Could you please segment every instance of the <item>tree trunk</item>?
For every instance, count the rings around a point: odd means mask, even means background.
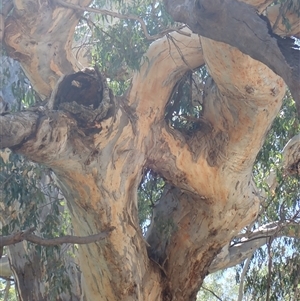
[[[153,43],[146,54],[148,58],[134,76],[127,97],[116,99],[113,108],[99,119],[92,122],[80,119],[66,110],[39,109],[15,114],[0,116],[0,125],[3,129],[0,139],[0,147],[9,147],[14,151],[23,154],[33,161],[45,164],[55,172],[71,212],[73,225],[76,235],[86,236],[101,232],[110,227],[116,227],[107,239],[79,247],[80,266],[83,276],[84,293],[86,300],[194,300],[211,263],[223,246],[245,226],[257,217],[259,206],[258,192],[252,180],[252,166],[272,122],[280,108],[286,87],[283,80],[266,66],[231,46],[192,34],[187,36],[174,33],[175,46],[165,37]],[[7,23],[6,42],[10,54],[19,59],[38,92],[48,98],[60,74],[69,74],[74,66],[70,59],[70,39],[78,20],[70,9],[36,4],[35,15],[44,15],[42,19],[29,14],[28,10],[20,17],[17,8]],[[203,111],[200,128],[190,137],[170,127],[164,120],[165,107],[176,83],[188,71],[205,63],[212,77],[205,84]],[[152,224],[145,239],[140,230],[137,213],[137,190],[144,168],[151,168],[165,178],[169,184],[154,211]],[[57,37],[57,32],[44,32],[59,22],[64,22],[65,31]],[[66,12],[70,15],[70,20],[64,16]],[[26,41],[39,41],[28,45]],[[22,33],[16,41],[16,33]],[[58,13],[63,10],[64,17]]]
[[[64,245],[64,248],[51,250],[46,261],[35,246],[24,241],[23,242],[11,245],[7,247],[7,256],[1,258],[2,263],[0,276],[8,278],[13,277],[20,301],[48,301],[52,300],[61,301],[66,300],[77,301],[81,301],[83,296],[81,277],[81,273],[77,270],[78,261],[70,256],[67,251],[68,246]],[[29,204],[20,208],[19,200],[15,200],[8,206],[1,209],[1,225],[8,225],[10,233],[14,233],[21,230],[17,225],[16,219],[16,215],[21,216],[20,224],[24,224],[28,211],[33,211],[34,207]],[[47,189],[48,176],[43,175],[42,180],[38,185],[44,190],[46,200],[40,207],[38,211],[39,221],[39,226],[36,231],[37,233],[45,224],[46,218],[50,213],[51,205],[59,193],[57,189]],[[55,276],[55,268],[59,267],[65,265],[65,272]],[[1,189],[0,194],[0,200],[2,204],[6,204],[4,198],[6,195]],[[67,287],[68,280],[72,283],[71,287]],[[10,271],[8,271],[7,262],[9,260]],[[62,293],[59,289],[64,287],[65,289]],[[60,208],[62,213],[65,208]],[[2,182],[6,182],[10,179],[6,179]],[[3,154],[1,158],[6,158]],[[75,249],[72,253],[76,254]]]

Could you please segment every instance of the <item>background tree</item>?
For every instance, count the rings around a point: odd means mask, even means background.
[[[206,274],[240,263],[247,258],[250,273],[247,279],[245,266],[240,273],[245,295],[270,300],[278,293],[272,283],[284,283],[296,299],[298,292],[296,258],[297,243],[285,241],[279,237],[298,238],[299,204],[298,179],[289,177],[299,175],[299,136],[295,136],[285,149],[282,169],[280,152],[291,137],[300,131],[290,94],[285,97],[285,106],[271,129],[271,125],[281,107],[287,84],[295,101],[299,103],[299,51],[290,36],[299,36],[299,3],[295,1],[275,2],[255,1],[191,1],[183,5],[180,1],[160,3],[147,1],[112,3],[105,7],[101,1],[49,1],[4,1],[1,16],[3,41],[7,54],[20,62],[28,80],[23,91],[23,104],[18,107],[22,111],[7,113],[7,104],[1,118],[0,147],[13,150],[8,161],[2,160],[2,242],[12,239],[35,242],[37,247],[23,241],[24,248],[15,255],[20,245],[10,246],[7,251],[21,300],[61,299],[112,300],[194,300]],[[60,236],[60,242],[87,242],[66,255],[61,248],[43,249],[38,244],[50,244],[59,240],[44,240]],[[35,269],[33,281],[20,281],[28,267]],[[267,259],[267,265],[257,278],[255,271],[258,261]],[[278,277],[278,272],[284,265],[289,267],[293,277]],[[49,256],[60,263],[55,272],[49,269]],[[12,153],[22,154],[32,161],[43,164],[43,169],[17,156]],[[73,257],[81,273],[67,269]],[[72,226],[66,222],[64,199],[68,205]],[[18,269],[12,262],[19,257],[24,259]],[[87,62],[98,67],[81,71]],[[285,260],[280,255],[279,248],[287,250]],[[46,202],[45,194],[58,200]],[[38,256],[41,262],[33,261],[31,256]],[[69,232],[78,236],[65,237]],[[281,298],[288,294],[282,289]],[[266,144],[259,154],[266,136]],[[252,253],[264,245],[259,253]]]

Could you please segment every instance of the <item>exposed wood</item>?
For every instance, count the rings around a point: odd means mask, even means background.
[[[75,27],[78,23],[80,15],[72,9],[57,6],[55,2],[43,1],[32,1],[21,0],[15,1],[13,13],[5,20],[5,40],[6,48],[10,56],[17,60],[22,62],[22,67],[36,90],[40,95],[42,99],[49,97],[51,92],[60,76],[71,73],[78,69],[78,65],[72,53],[71,48]],[[92,0],[82,0],[81,5],[89,5]],[[73,0],[69,3],[77,3],[77,1]],[[69,30],[61,30],[65,28]]]

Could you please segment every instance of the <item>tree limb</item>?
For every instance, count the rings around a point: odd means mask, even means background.
[[[273,34],[267,19],[259,16],[253,7],[245,3],[233,0],[218,1],[202,0],[200,1],[166,0],[164,2],[168,11],[175,21],[182,22],[188,25],[194,33],[198,33],[202,36],[234,46],[244,53],[261,62],[267,66],[284,79],[284,80],[289,87],[296,104],[300,115],[300,80],[299,76],[300,72],[299,55],[300,51],[292,39],[287,38],[283,39]],[[235,34],[231,34],[234,30]]]
[[[244,285],[245,276],[249,267],[253,253],[247,258],[247,259],[242,271],[239,287],[239,289],[238,300],[236,301],[242,301],[243,297],[243,293]]]
[[[0,246],[6,246],[14,244],[21,242],[25,240],[39,245],[46,246],[53,246],[62,244],[66,243],[73,244],[87,244],[95,242],[106,238],[109,234],[109,233],[115,229],[114,227],[110,227],[104,231],[97,234],[92,235],[83,237],[77,236],[68,235],[56,238],[48,239],[42,238],[31,233],[36,230],[34,228],[30,228],[24,231],[21,231],[8,236],[0,236]]]
[[[300,236],[300,224],[295,222],[290,222],[282,223],[278,222],[274,222],[269,224],[262,226],[248,235],[244,234],[244,238],[237,236],[242,240],[237,244],[235,244],[229,247],[225,246],[222,250],[217,256],[212,263],[209,268],[209,274],[225,268],[232,267],[243,261],[250,256],[253,252],[267,243],[271,237],[277,238],[284,236],[299,238]]]
[[[73,54],[71,49],[74,32],[81,15],[73,10],[59,6],[53,5],[52,1],[28,1],[20,0],[14,2],[14,8],[11,14],[6,16],[5,23],[4,41],[8,55],[17,60],[22,62],[22,67],[33,87],[39,95],[42,100],[48,98],[56,84],[57,80],[64,74],[69,74],[83,67],[78,63]],[[92,0],[82,0],[80,5],[89,5]],[[71,3],[76,3],[79,1],[73,0],[66,0]]]
[[[209,292],[217,298],[218,300],[222,301],[222,299],[215,293],[211,290],[203,286],[202,285],[202,289],[203,289]]]
[[[8,147],[14,147],[20,144],[25,141],[33,134],[36,129],[38,121],[38,114],[31,112],[20,112],[12,114],[8,114],[3,116],[0,115],[0,129],[1,127],[0,136],[0,149]]]
[[[30,233],[32,233],[36,229],[33,227],[23,231],[17,232],[13,234],[6,236],[0,236],[0,245],[1,247],[10,245],[18,243],[26,239]]]
[[[299,134],[290,139],[286,145],[283,150],[283,167],[287,175],[300,175],[300,134]]]
[[[0,259],[0,277],[8,281],[14,279],[11,279],[12,275],[12,273],[9,262],[8,257],[9,256],[5,255]]]
[[[9,296],[9,291],[11,286],[11,282],[9,281],[7,281],[5,288],[5,294],[3,300],[3,301],[7,301]]]

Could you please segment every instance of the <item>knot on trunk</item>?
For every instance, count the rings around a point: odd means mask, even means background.
[[[84,127],[93,125],[98,122],[113,115],[114,101],[114,97],[112,91],[108,88],[106,80],[101,74],[97,68],[88,68],[73,74],[67,75],[62,79],[58,85],[56,93],[54,97],[54,109],[64,110],[72,115],[77,120],[79,125]]]

